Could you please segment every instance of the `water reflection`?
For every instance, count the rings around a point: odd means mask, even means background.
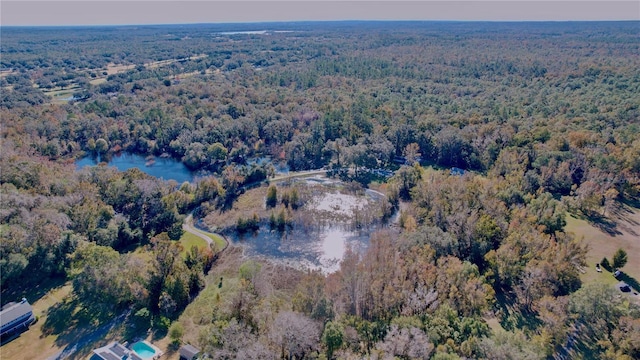
[[[325,228],[307,229],[292,229],[282,232],[271,230],[265,224],[255,233],[245,234],[241,236],[234,232],[226,235],[236,244],[243,245],[245,249],[245,255],[263,257],[296,266],[320,270],[325,273],[332,273],[339,269],[339,265],[348,247],[358,252],[363,252],[367,247],[371,231],[362,231],[356,232],[348,230],[338,225],[330,226]]]
[[[243,245],[247,256],[258,256],[295,266],[320,270],[325,273],[331,273],[336,271],[348,248],[360,253],[365,251],[369,243],[369,236],[381,225],[372,221],[378,202],[384,198],[382,194],[368,190],[364,195],[358,196],[341,193],[337,191],[327,191],[319,193],[305,205],[306,215],[295,216],[294,228],[281,232],[270,229],[268,225],[262,225],[257,232],[240,235],[233,230],[229,230],[226,235],[236,244]],[[307,179],[315,184],[322,183],[328,188],[339,183],[334,180]],[[354,216],[357,212],[359,221],[362,226],[354,226]]]

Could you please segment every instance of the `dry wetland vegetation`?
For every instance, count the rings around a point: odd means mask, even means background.
[[[38,319],[27,331],[2,336],[1,359],[95,359],[91,350],[115,341],[133,343],[144,338],[165,352],[162,358],[178,359],[180,345],[192,344],[208,359],[639,359],[640,355],[640,73],[638,21],[581,23],[353,22],[54,28],[3,27],[0,65],[0,281],[2,305],[26,297]],[[123,153],[145,165],[119,169],[115,161]],[[189,181],[171,179],[176,170]]]

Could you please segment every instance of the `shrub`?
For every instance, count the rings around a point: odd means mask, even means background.
[[[169,336],[174,344],[179,344],[183,335],[184,335],[184,329],[181,323],[179,322],[174,322],[169,329]]]
[[[160,333],[166,333],[169,328],[171,324],[171,320],[168,318],[164,316],[160,316],[155,322],[154,320],[154,328]]]

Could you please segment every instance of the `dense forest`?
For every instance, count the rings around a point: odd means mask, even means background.
[[[522,23],[337,22],[166,26],[43,28],[3,28],[0,67],[1,100],[0,201],[0,281],[3,303],[55,281],[71,281],[74,299],[88,310],[115,316],[128,310],[179,340],[195,343],[215,359],[256,358],[543,359],[547,358],[640,359],[640,306],[610,285],[582,284],[581,275],[589,249],[565,227],[568,214],[606,223],[620,209],[640,206],[640,47],[638,22]],[[348,251],[337,272],[326,274],[243,258],[238,248],[183,249],[178,241],[187,214],[200,218],[227,212],[248,188],[272,177],[278,161],[293,171],[326,169],[329,175],[366,187],[376,182],[388,198],[389,211],[400,211],[399,223],[374,232],[366,252]],[[76,170],[75,160],[87,156],[107,159],[122,152],[173,158],[206,175],[184,184],[154,178],[136,169],[121,172],[104,165]],[[275,207],[284,192],[273,189],[270,200]],[[394,174],[389,178],[378,176],[382,170]],[[251,159],[272,159],[259,165]]]

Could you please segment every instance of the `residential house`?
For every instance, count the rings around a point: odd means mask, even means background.
[[[0,319],[1,325],[0,336],[3,336],[25,330],[35,321],[32,307],[24,297],[20,303],[12,302],[2,307],[0,314]]]

